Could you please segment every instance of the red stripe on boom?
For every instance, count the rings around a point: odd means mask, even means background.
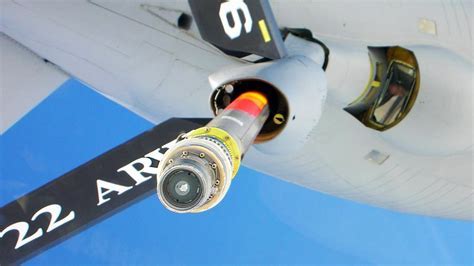
[[[237,110],[245,112],[255,117],[259,115],[260,114],[262,110],[256,103],[251,100],[247,99],[240,99],[238,98],[227,107],[226,110]]]

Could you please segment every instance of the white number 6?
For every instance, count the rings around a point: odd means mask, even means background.
[[[242,23],[240,19],[238,11],[241,10],[245,18],[244,27],[247,34],[251,31],[253,22],[248,8],[243,0],[229,0],[229,1],[221,3],[219,14],[220,19],[225,32],[229,37],[229,38],[234,39],[240,36],[241,33]],[[233,27],[231,27],[227,17],[230,12],[234,23]]]

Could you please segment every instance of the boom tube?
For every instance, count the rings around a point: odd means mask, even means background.
[[[264,95],[258,92],[252,91],[244,93],[238,97],[205,126],[187,133],[177,142],[175,146],[166,152],[158,169],[157,182],[158,197],[165,207],[173,212],[184,213],[193,213],[205,211],[215,206],[223,199],[229,188],[232,180],[238,172],[243,156],[252,144],[269,116],[268,102]]]

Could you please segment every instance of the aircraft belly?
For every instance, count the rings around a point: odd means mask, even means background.
[[[435,156],[419,155],[404,151],[382,138],[380,133],[365,127],[340,109],[329,99],[317,128],[315,127],[305,148],[297,153],[279,157],[264,155],[254,148],[247,156],[246,162],[250,167],[288,181],[329,194],[372,205],[405,212],[444,217],[470,220],[474,219],[472,176],[474,163],[471,151],[449,156]],[[373,150],[389,155],[381,165],[366,157]]]
[[[138,23],[133,19],[119,15],[101,7],[85,2],[66,3],[62,2],[49,2],[22,1],[1,3],[7,11],[1,20],[4,32],[23,44],[42,57],[46,58],[77,78],[83,81],[101,93],[153,122],[159,122],[176,115],[191,116],[209,116],[208,99],[210,92],[207,79],[211,69],[216,69],[238,63],[237,61],[221,56],[218,50],[193,38],[186,34],[178,31],[179,38],[155,28]],[[180,106],[170,102],[172,99],[181,101]],[[171,25],[160,26],[170,28],[170,31],[177,31]],[[28,17],[28,20],[18,21],[19,17]],[[147,12],[143,11],[143,15],[152,16]],[[160,23],[166,23],[155,18]]]
[[[329,39],[376,46],[399,45],[429,45],[443,47],[453,51],[468,60],[473,60],[472,45],[472,37],[474,33],[472,10],[473,5],[472,1],[466,0],[440,1],[352,1],[339,0],[327,1],[299,1],[295,5],[294,1],[274,0],[271,6],[280,25],[291,27],[303,27],[311,30],[314,34],[322,39]]]

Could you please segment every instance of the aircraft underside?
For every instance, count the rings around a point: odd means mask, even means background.
[[[98,0],[66,2],[45,2],[19,0],[2,2],[1,40],[2,48],[22,56],[22,66],[1,70],[9,84],[22,77],[40,71],[44,79],[34,80],[39,88],[47,87],[69,75],[89,85],[101,93],[147,119],[158,124],[172,117],[202,118],[219,114],[229,103],[250,88],[266,95],[270,102],[270,115],[255,143],[245,155],[244,164],[257,170],[299,185],[339,197],[398,211],[439,217],[474,220],[473,164],[473,112],[472,3],[460,1],[448,6],[443,3],[426,8],[419,4],[400,6],[374,2],[356,15],[341,8],[341,3],[315,3],[305,0],[295,6],[283,1],[272,1],[271,6],[282,38],[269,53],[256,55],[260,50],[239,54],[228,55],[228,50],[215,47],[200,37],[205,35],[197,26],[187,2],[152,1],[116,3]],[[8,113],[7,125],[2,125],[2,133],[35,103],[28,103],[24,107]],[[385,14],[384,20],[374,24],[359,18],[376,10]],[[274,42],[272,25],[265,16],[267,32],[259,25],[264,42]],[[20,97],[13,84],[7,91],[12,98]],[[32,68],[30,62],[49,65]],[[25,47],[37,55],[27,53],[17,47]],[[29,87],[27,81],[17,86]],[[38,101],[48,93],[38,94]],[[396,30],[389,30],[395,24],[399,26]]]

